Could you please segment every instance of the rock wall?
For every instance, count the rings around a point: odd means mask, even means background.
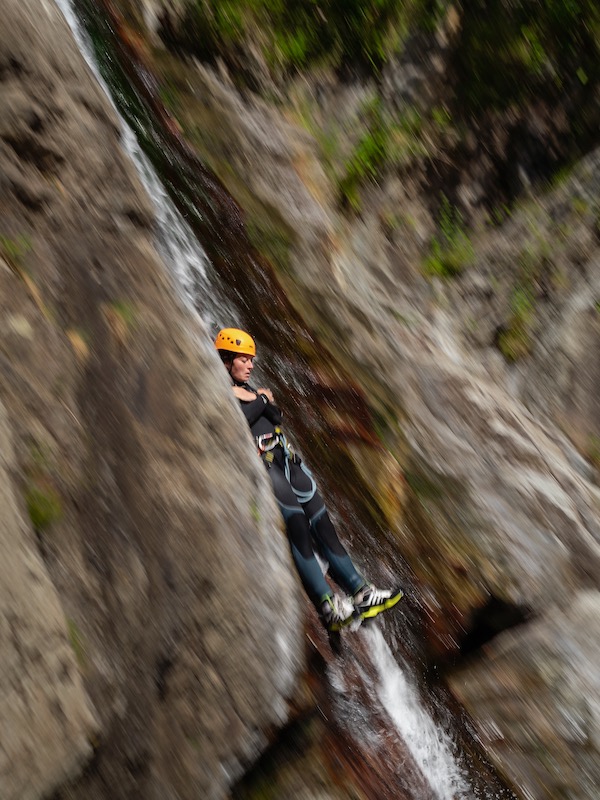
[[[0,743],[0,784],[4,797],[27,799],[41,796],[50,787],[74,775],[91,755],[91,742],[96,732],[95,712],[83,687],[60,601],[44,567],[13,489],[12,479],[16,466],[11,434],[4,407],[0,404],[0,508],[2,515],[0,530],[0,569],[2,592],[2,614],[0,622],[0,723],[3,734]]]
[[[152,208],[120,146],[119,122],[85,64],[58,9],[42,0],[2,0],[0,42],[0,383],[2,475],[2,638],[0,708],[3,732],[0,745],[0,794],[7,800],[48,796],[59,798],[217,798],[265,745],[268,733],[285,721],[301,659],[298,648],[299,594],[266,476],[205,330],[182,303],[154,248]]]

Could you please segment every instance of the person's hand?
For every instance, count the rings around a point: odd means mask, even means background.
[[[264,388],[260,388],[258,389],[257,390],[257,394],[263,394],[266,396],[270,403],[274,403],[274,400],[272,391],[268,389]]]
[[[250,402],[256,400],[257,396],[254,392],[252,392],[240,386],[233,386],[233,392],[236,397],[241,401]]]

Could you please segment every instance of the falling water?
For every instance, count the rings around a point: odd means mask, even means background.
[[[360,633],[367,639],[370,656],[379,677],[375,687],[378,698],[429,784],[438,800],[455,800],[470,797],[469,788],[455,758],[451,739],[433,720],[421,703],[416,685],[411,681],[410,672],[396,661],[379,628],[374,626]]]
[[[105,93],[120,121],[123,147],[136,167],[140,178],[153,205],[156,224],[155,232],[157,248],[174,279],[175,285],[180,297],[188,307],[198,310],[208,329],[214,329],[223,316],[228,316],[229,309],[222,309],[222,302],[218,304],[212,301],[213,293],[210,287],[210,263],[203,248],[189,226],[176,208],[133,132],[122,118],[112,99],[110,91],[100,73],[89,38],[79,22],[70,0],[54,0],[65,18],[86,61]],[[202,300],[199,308],[198,297]]]
[[[93,48],[74,11],[70,0],[55,0],[71,29],[83,56],[105,92],[121,121],[123,145],[138,170],[139,176],[153,204],[155,213],[157,247],[173,278],[181,300],[189,307],[197,310],[208,328],[214,328],[224,319],[235,318],[235,310],[224,307],[222,298],[218,299],[213,287],[211,265],[204,250],[191,229],[174,205],[132,131],[122,118],[112,100],[110,92],[101,75],[93,54]],[[410,679],[410,671],[395,660],[380,630],[376,627],[359,633],[365,638],[370,661],[377,678],[373,687],[372,703],[379,703],[391,721],[397,735],[404,743],[437,800],[465,800],[475,796],[455,758],[453,744],[449,735],[437,725],[422,704],[416,684]],[[343,673],[336,669],[329,673],[335,689],[343,692]]]

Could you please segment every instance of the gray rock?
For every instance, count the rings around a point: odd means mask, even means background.
[[[0,784],[4,800],[35,800],[76,774],[92,753],[91,743],[97,732],[96,714],[84,689],[69,634],[67,620],[56,591],[37,551],[33,537],[23,517],[22,508],[15,495],[12,478],[16,467],[14,450],[5,409],[0,402],[0,609]]]
[[[87,68],[57,7],[41,0],[3,1],[0,37],[0,174],[5,174],[0,220],[3,243],[0,264],[0,397],[16,456],[2,473],[3,515],[2,564],[10,571],[0,588],[0,601],[15,621],[12,632],[4,616],[0,701],[2,728],[0,796],[34,800],[55,791],[59,798],[222,798],[243,767],[258,756],[272,731],[285,722],[301,664],[299,591],[268,480],[220,363],[199,320],[181,307],[176,286],[158,259],[151,231],[152,207],[120,146],[119,126],[112,109]],[[52,498],[56,512],[37,525],[37,537],[24,521],[24,495],[30,483]],[[73,664],[57,595],[72,626],[85,693]],[[73,776],[92,752],[85,736],[95,732],[94,770]],[[33,551],[35,540],[46,569]]]
[[[508,632],[486,647],[486,658],[462,670],[451,678],[452,689],[474,716],[484,745],[507,775],[518,785],[525,796],[543,800],[592,798],[596,796],[600,782],[600,675],[598,668],[600,657],[600,593],[594,590],[571,595],[562,594],[564,607],[516,632]]]

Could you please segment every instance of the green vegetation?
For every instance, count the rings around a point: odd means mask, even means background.
[[[136,324],[137,311],[134,305],[127,301],[122,300],[114,302],[108,305],[112,311],[123,323],[128,328],[132,327]]]
[[[61,518],[63,513],[61,500],[57,492],[49,483],[35,480],[28,485],[25,492],[25,498],[29,516],[35,530],[40,532],[46,529]]]
[[[72,648],[78,665],[81,670],[86,666],[86,659],[85,648],[82,635],[75,621],[71,618],[67,618],[66,622],[69,639]]]
[[[513,292],[511,300],[511,312],[508,324],[498,335],[498,347],[505,358],[511,362],[517,361],[530,353],[533,342],[531,334],[531,328],[535,315],[535,299],[532,291],[529,287],[519,286]]]
[[[29,445],[28,462],[26,468],[27,481],[25,488],[25,500],[29,516],[34,528],[38,533],[46,529],[61,518],[63,513],[62,501],[54,486],[52,475],[53,456],[50,447],[42,442],[34,441]]]
[[[544,94],[557,94],[569,87],[586,88],[600,77],[600,5],[594,0],[539,0],[532,2],[521,0],[508,4],[490,4],[482,0],[474,0],[462,16],[461,32],[456,49],[459,91],[463,102],[470,108],[505,108],[539,94],[543,86]]]
[[[551,228],[548,219],[532,216],[529,221],[530,237],[519,254],[519,270],[510,301],[510,313],[507,323],[498,334],[497,343],[499,349],[507,360],[513,362],[522,358],[530,353],[534,342],[533,333],[536,320],[536,302],[542,285],[554,283],[558,285],[564,279],[556,270],[553,265],[551,244],[548,240]]]
[[[22,268],[23,257],[31,250],[31,239],[23,235],[18,236],[16,239],[5,235],[0,235],[0,254],[9,264],[14,271],[17,267]]]
[[[452,6],[447,0],[410,0],[400,3],[395,0],[285,0],[188,0],[186,18],[177,43],[203,60],[213,60],[219,56],[232,66],[250,42],[259,43],[265,60],[275,72],[325,66],[347,72],[376,74],[412,32],[435,30]],[[509,4],[490,4],[484,0],[453,7],[459,22],[454,43],[458,91],[469,108],[505,108],[539,92],[540,85],[557,94],[573,84],[587,91],[600,77],[600,5],[594,0],[518,0]]]
[[[116,342],[122,347],[126,345],[130,334],[137,322],[138,316],[138,312],[135,306],[127,301],[116,301],[111,303],[107,303],[102,306],[104,317]],[[77,341],[76,337],[70,337],[72,345],[79,356],[85,360],[89,352],[85,346],[87,341]]]
[[[359,188],[367,181],[376,182],[385,168],[400,167],[418,155],[426,155],[427,150],[423,133],[426,122],[416,109],[409,109],[402,117],[395,117],[384,108],[381,98],[377,95],[367,103],[361,116],[364,121],[364,131],[343,168],[343,174],[338,183],[338,190],[342,204],[356,211],[360,209]]]
[[[260,511],[257,502],[253,499],[250,506],[250,510],[252,518],[257,525],[260,524],[261,518]]]
[[[220,56],[231,62],[250,40],[261,41],[264,60],[276,72],[297,68],[326,65],[338,69],[376,73],[396,46],[399,39],[407,30],[412,16],[423,0],[404,4],[389,0],[324,0],[318,4],[312,0],[197,0],[188,4],[182,44],[201,59],[212,60]]]
[[[424,270],[427,274],[445,277],[452,277],[458,275],[474,261],[474,248],[465,228],[460,210],[451,204],[446,196],[442,194],[438,220],[438,232],[431,240],[430,252],[423,264]]]

